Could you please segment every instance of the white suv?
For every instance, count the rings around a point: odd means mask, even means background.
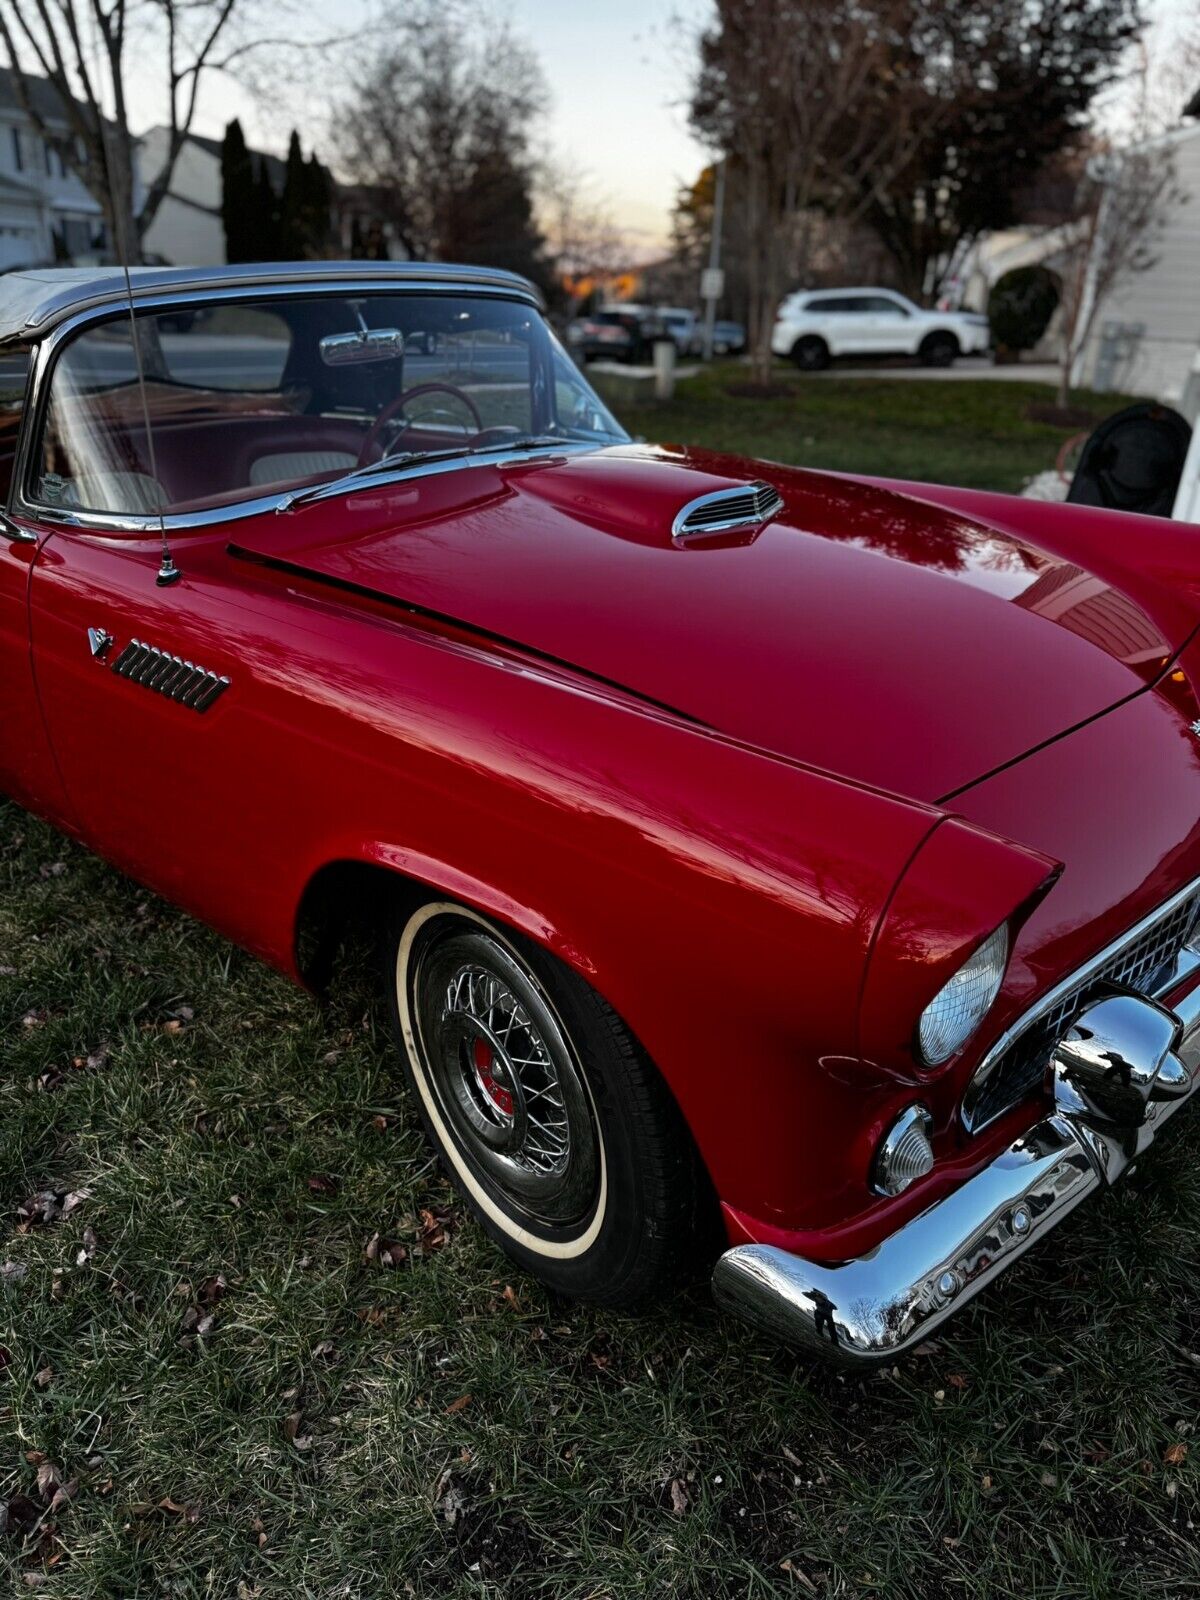
[[[772,339],[772,350],[776,355],[790,357],[801,370],[813,371],[825,368],[833,357],[910,354],[930,366],[950,366],[958,355],[987,352],[991,340],[987,318],[975,313],[926,311],[892,290],[868,288],[796,292],[780,304]]]

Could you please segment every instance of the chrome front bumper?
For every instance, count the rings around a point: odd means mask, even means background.
[[[712,1284],[717,1301],[786,1342],[845,1366],[857,1366],[894,1358],[921,1341],[1095,1190],[1112,1183],[1150,1145],[1164,1121],[1200,1088],[1200,985],[1172,1010],[1134,995],[1113,995],[1083,1008],[1057,1046],[1051,1068],[1055,1109],[969,1180],[860,1258],[833,1265],[820,1265],[772,1246],[749,1244],[729,1249],[717,1261]]]

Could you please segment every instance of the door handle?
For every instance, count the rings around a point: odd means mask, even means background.
[[[6,513],[0,511],[0,533],[12,543],[37,543],[38,535],[34,532],[25,528],[11,519]]]

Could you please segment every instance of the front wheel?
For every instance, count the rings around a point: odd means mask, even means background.
[[[699,1187],[695,1151],[674,1099],[616,1015],[586,983],[545,951],[457,904],[428,903],[394,931],[385,968],[394,1024],[423,1122],[459,1190],[485,1229],[513,1260],[562,1295],[624,1306],[640,1303],[673,1277],[692,1251]]]
[[[928,335],[921,345],[919,355],[922,364],[932,367],[944,368],[952,365],[960,353],[958,341],[954,335],[947,332],[939,332]]]
[[[821,371],[828,367],[830,360],[830,351],[825,341],[818,336],[810,335],[799,338],[792,347],[791,359],[800,371]]]

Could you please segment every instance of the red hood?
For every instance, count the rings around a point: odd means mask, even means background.
[[[746,741],[841,775],[924,801],[940,800],[1138,692],[1157,676],[1194,624],[1187,607],[1142,608],[1129,592],[1050,549],[996,523],[868,482],[663,448],[622,447],[546,463],[474,466],[313,502],[286,514],[269,514],[239,527],[234,548],[455,619],[605,678]],[[672,541],[671,524],[680,507],[700,494],[766,476],[784,496],[784,511],[757,533]],[[1039,507],[1037,513],[1051,529],[1060,508]]]

